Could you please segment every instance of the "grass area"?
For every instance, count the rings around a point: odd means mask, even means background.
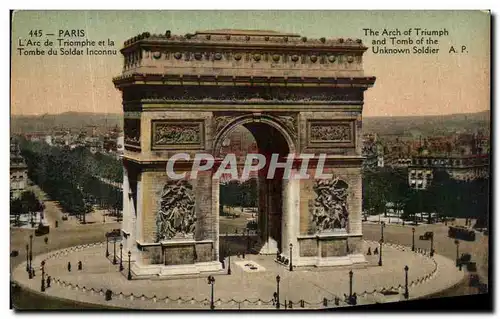
[[[106,307],[95,304],[91,304],[51,297],[46,296],[41,293],[37,293],[30,290],[19,288],[11,289],[11,307],[17,311],[30,310],[58,310],[81,309],[98,309],[100,310],[114,308],[112,307]]]

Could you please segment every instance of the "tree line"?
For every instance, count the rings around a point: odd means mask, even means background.
[[[22,139],[19,144],[21,153],[25,160],[28,167],[28,177],[35,183],[53,200],[58,201],[64,211],[71,215],[82,216],[92,211],[93,205],[98,205],[102,208],[109,209],[119,209],[122,205],[122,190],[101,181],[96,175],[103,172],[107,166],[122,166],[119,161],[113,162],[107,159],[103,160],[103,155],[95,156],[87,149],[80,147],[74,149],[53,147],[41,142],[32,142]],[[102,177],[106,178],[113,177],[113,181],[118,176],[110,174],[118,174],[119,169],[115,168],[107,175]],[[102,160],[104,165],[100,165]]]
[[[442,217],[467,218],[476,218],[481,225],[487,224],[489,209],[489,179],[482,178],[470,181],[461,181],[451,178],[446,171],[435,171],[430,185],[427,189],[419,190],[411,188],[408,184],[408,169],[385,169],[365,170],[363,174],[363,211],[369,214],[380,214],[386,212],[386,204],[391,201],[396,209],[404,212],[401,217],[405,219],[411,219],[420,212],[434,213]],[[427,218],[431,218],[429,213]]]

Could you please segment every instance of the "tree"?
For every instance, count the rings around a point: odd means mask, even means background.
[[[23,207],[22,202],[20,198],[15,198],[11,200],[10,205],[10,213],[15,216],[15,225],[18,226],[19,226],[20,222],[20,216],[23,212]]]
[[[367,170],[363,172],[363,183],[362,187],[363,197],[363,210],[367,212],[371,215],[375,214],[379,214],[385,211],[385,205],[387,201],[387,192],[386,181],[380,171],[375,171]]]
[[[405,210],[403,215],[405,220],[406,219],[412,218],[416,223],[416,220],[417,222],[416,215],[422,212],[422,208],[423,206],[422,202],[423,198],[423,191],[421,190],[412,190],[409,195],[408,200],[405,206]]]
[[[42,208],[42,206],[40,202],[32,191],[26,191],[21,194],[21,195],[20,199],[22,204],[22,208],[24,212],[27,212],[30,216],[30,220],[33,228],[34,226],[33,213],[40,211]]]

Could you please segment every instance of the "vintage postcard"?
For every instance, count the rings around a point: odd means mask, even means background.
[[[15,11],[11,12],[10,259],[11,305],[13,309],[265,310],[430,309],[438,304],[445,309],[492,309],[489,285],[491,148],[490,61],[491,12],[482,11],[321,11]]]

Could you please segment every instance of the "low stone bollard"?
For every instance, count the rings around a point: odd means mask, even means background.
[[[109,289],[107,289],[105,293],[105,300],[108,301],[112,300],[112,291]]]

